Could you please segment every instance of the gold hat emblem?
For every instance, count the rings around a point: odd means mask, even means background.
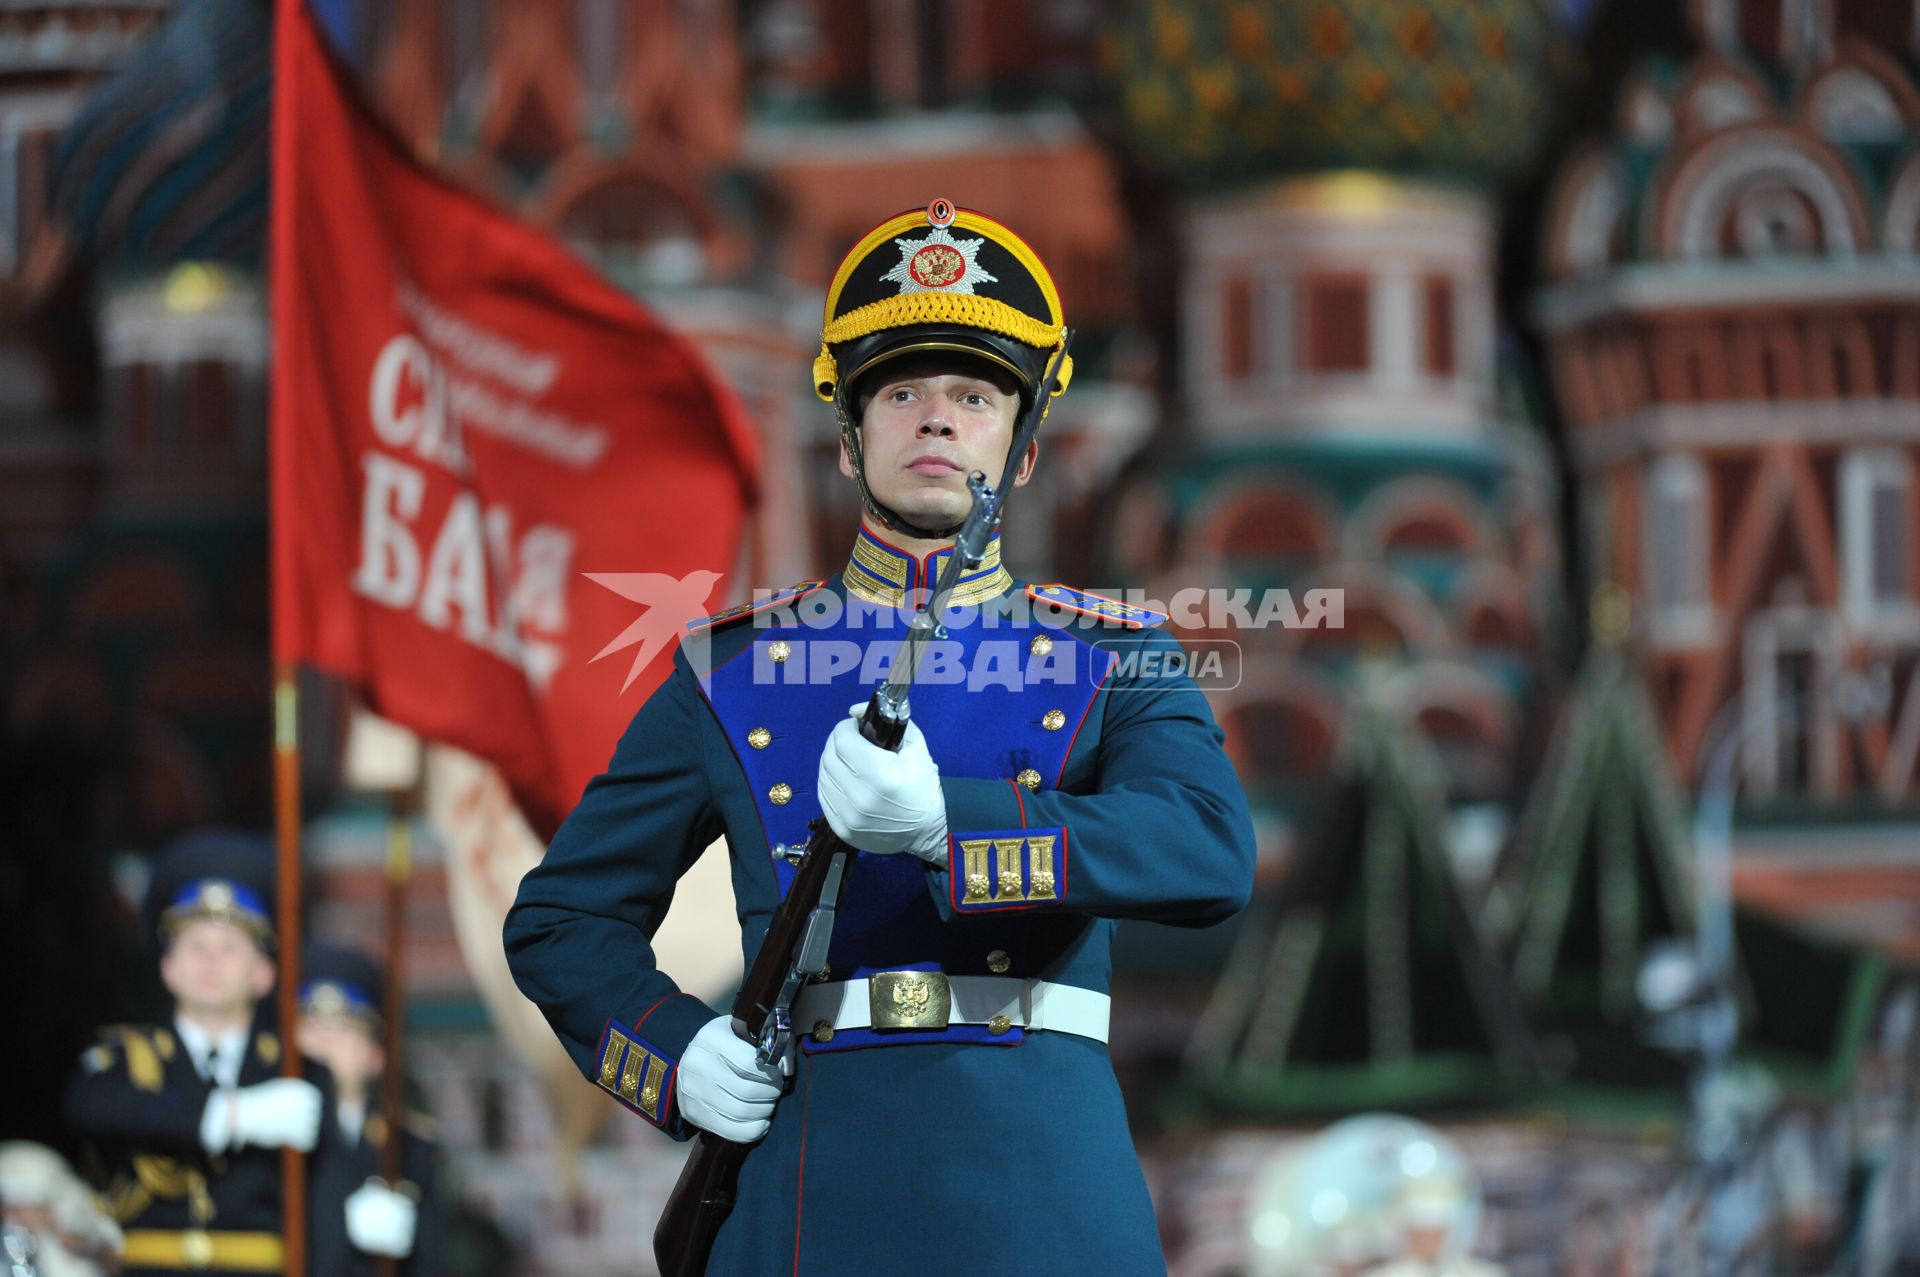
[[[943,244],[934,244],[921,249],[914,255],[909,264],[909,272],[917,282],[928,288],[941,288],[950,284],[965,271],[966,261],[955,248]]]
[[[985,242],[984,238],[955,238],[947,227],[935,226],[924,239],[896,238],[894,244],[901,254],[900,262],[880,278],[897,285],[902,294],[939,290],[957,294],[972,295],[975,284],[999,282],[996,277],[977,264],[977,255]]]
[[[311,988],[305,1001],[305,1008],[309,1015],[341,1017],[351,1014],[351,1002],[344,988],[333,982],[320,982]]]

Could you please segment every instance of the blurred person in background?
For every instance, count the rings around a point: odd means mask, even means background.
[[[124,1273],[159,1274],[183,1271],[254,1273],[278,1271],[283,1264],[281,1149],[313,1150],[323,1118],[323,1093],[311,1080],[279,1077],[283,1048],[277,1034],[256,1024],[256,1011],[275,981],[271,858],[251,840],[237,835],[198,835],[182,839],[159,856],[148,889],[144,919],[159,950],[161,978],[175,1005],[171,1024],[110,1026],[84,1055],[66,1096],[66,1119],[102,1162],[107,1206],[124,1231]]]
[[[387,1111],[380,1085],[388,1063],[383,1015],[385,980],[381,966],[358,951],[327,945],[312,945],[302,954],[297,1043],[303,1056],[326,1067],[333,1083],[334,1117],[320,1131],[312,1187],[315,1218],[344,1220],[344,1228],[322,1228],[314,1237],[312,1270],[317,1277],[373,1277],[380,1257],[396,1258],[405,1277],[428,1277],[441,1271],[442,1240],[432,1122],[428,1115],[408,1109],[397,1122]],[[398,1158],[388,1167],[385,1148],[395,1138],[401,1141]]]
[[[1399,1193],[1389,1214],[1399,1233],[1395,1259],[1367,1270],[1368,1277],[1504,1277],[1504,1268],[1470,1257],[1466,1252],[1470,1241],[1468,1216],[1477,1211],[1469,1189],[1444,1177],[1430,1176],[1408,1180]]]
[[[99,1210],[91,1194],[63,1158],[45,1146],[23,1141],[0,1144],[0,1254],[8,1265],[8,1277],[96,1277],[117,1269],[122,1237],[119,1229]]]

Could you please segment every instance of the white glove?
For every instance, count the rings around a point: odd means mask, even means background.
[[[693,1038],[679,1064],[678,1096],[681,1113],[689,1123],[735,1143],[750,1143],[761,1139],[768,1130],[773,1109],[783,1090],[782,1078],[792,1070],[788,1058],[764,1066],[757,1062],[755,1045],[739,1038],[732,1030],[730,1017],[722,1015],[709,1022]]]
[[[834,727],[822,756],[817,787],[823,813],[836,834],[856,848],[878,854],[908,852],[931,863],[944,864],[948,836],[945,806],[938,772],[919,727],[909,720],[899,751],[889,751],[871,743],[860,734],[858,720],[865,712],[865,703],[852,706],[851,717]]]
[[[205,1139],[211,1126],[222,1125],[227,1135],[221,1147],[292,1147],[304,1153],[314,1148],[320,1124],[322,1103],[320,1092],[312,1083],[296,1078],[280,1078],[229,1092],[217,1093],[209,1102],[208,1114],[202,1125],[203,1140],[214,1151],[220,1151]],[[217,1121],[215,1107],[224,1105],[224,1124]]]
[[[413,1248],[417,1219],[417,1206],[409,1196],[388,1187],[378,1179],[370,1179],[345,1199],[345,1219],[348,1236],[354,1246],[365,1253],[399,1259],[408,1256]]]

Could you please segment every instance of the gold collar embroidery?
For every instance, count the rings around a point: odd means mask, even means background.
[[[910,596],[924,597],[938,579],[952,548],[948,547],[921,558],[877,539],[864,525],[860,529],[843,577],[849,594],[862,600],[894,607],[907,606]],[[1004,594],[1014,582],[1002,563],[1000,538],[997,532],[989,543],[980,567],[960,577],[950,601],[950,605],[976,605]]]

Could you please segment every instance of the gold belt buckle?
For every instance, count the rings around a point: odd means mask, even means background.
[[[949,1027],[951,993],[948,977],[942,972],[896,971],[876,973],[869,977],[870,1024],[873,1029],[923,1029],[940,1030]]]

